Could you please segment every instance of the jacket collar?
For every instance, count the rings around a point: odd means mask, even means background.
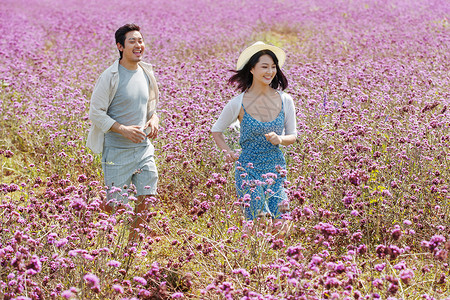
[[[117,73],[119,70],[119,59],[118,59],[113,63],[111,71],[113,73]],[[145,69],[147,69],[151,68],[151,65],[142,61],[137,64]]]
[[[119,59],[117,59],[113,64],[111,70],[112,73],[118,73],[119,63]]]

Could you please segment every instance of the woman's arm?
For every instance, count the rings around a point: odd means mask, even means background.
[[[269,132],[271,133],[265,134],[266,139],[271,143],[274,145],[276,145],[280,144],[284,146],[287,146],[293,144],[296,140],[296,135],[293,134],[289,135],[278,135],[274,132]]]
[[[234,98],[226,104],[222,111],[217,120],[211,129],[211,133],[215,142],[220,149],[224,152],[225,156],[225,160],[230,163],[236,161],[239,156],[236,152],[230,149],[225,140],[223,133],[224,130],[237,119],[241,108],[242,102],[242,98],[243,94],[241,94]]]
[[[231,163],[235,161],[239,158],[239,155],[229,147],[225,140],[225,138],[222,132],[212,132],[212,134],[213,138],[217,145],[224,153],[226,162]]]
[[[286,146],[293,144],[297,138],[296,121],[296,117],[295,108],[292,97],[288,94],[283,92],[282,95],[283,107],[284,105],[285,121],[284,125],[285,127],[285,135],[278,135],[274,132],[271,132],[265,135],[267,140],[274,145],[278,145],[280,144]]]

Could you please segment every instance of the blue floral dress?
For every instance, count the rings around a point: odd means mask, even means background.
[[[268,122],[262,122],[253,118],[250,114],[247,113],[243,104],[244,114],[241,123],[241,134],[239,142],[242,149],[240,156],[236,164],[235,176],[237,196],[243,203],[246,218],[252,220],[258,217],[264,217],[281,218],[281,216],[287,209],[283,202],[288,199],[284,188],[286,163],[283,153],[278,145],[272,145],[264,135],[272,131],[279,135],[283,134],[285,116],[283,107],[275,120]]]

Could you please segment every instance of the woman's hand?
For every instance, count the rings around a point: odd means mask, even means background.
[[[224,155],[225,161],[228,163],[232,163],[239,159],[239,155],[237,152],[230,149],[225,140],[225,138],[222,132],[212,132],[212,135],[215,141],[218,146],[222,151]]]
[[[274,132],[270,132],[270,133],[265,134],[266,139],[272,144],[274,145],[278,145],[282,143],[282,138]]]
[[[239,159],[239,154],[236,152],[231,150],[229,151],[224,151],[225,159],[226,162],[229,163],[233,163]]]
[[[293,135],[286,135],[280,136],[275,133],[276,132],[271,132],[266,134],[265,135],[266,138],[271,144],[276,145],[280,145],[287,146],[292,144],[295,143],[296,139],[296,135],[292,134]]]

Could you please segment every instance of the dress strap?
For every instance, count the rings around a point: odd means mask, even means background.
[[[244,103],[241,103],[241,107],[242,107],[245,113],[247,113],[245,108],[243,104]]]

